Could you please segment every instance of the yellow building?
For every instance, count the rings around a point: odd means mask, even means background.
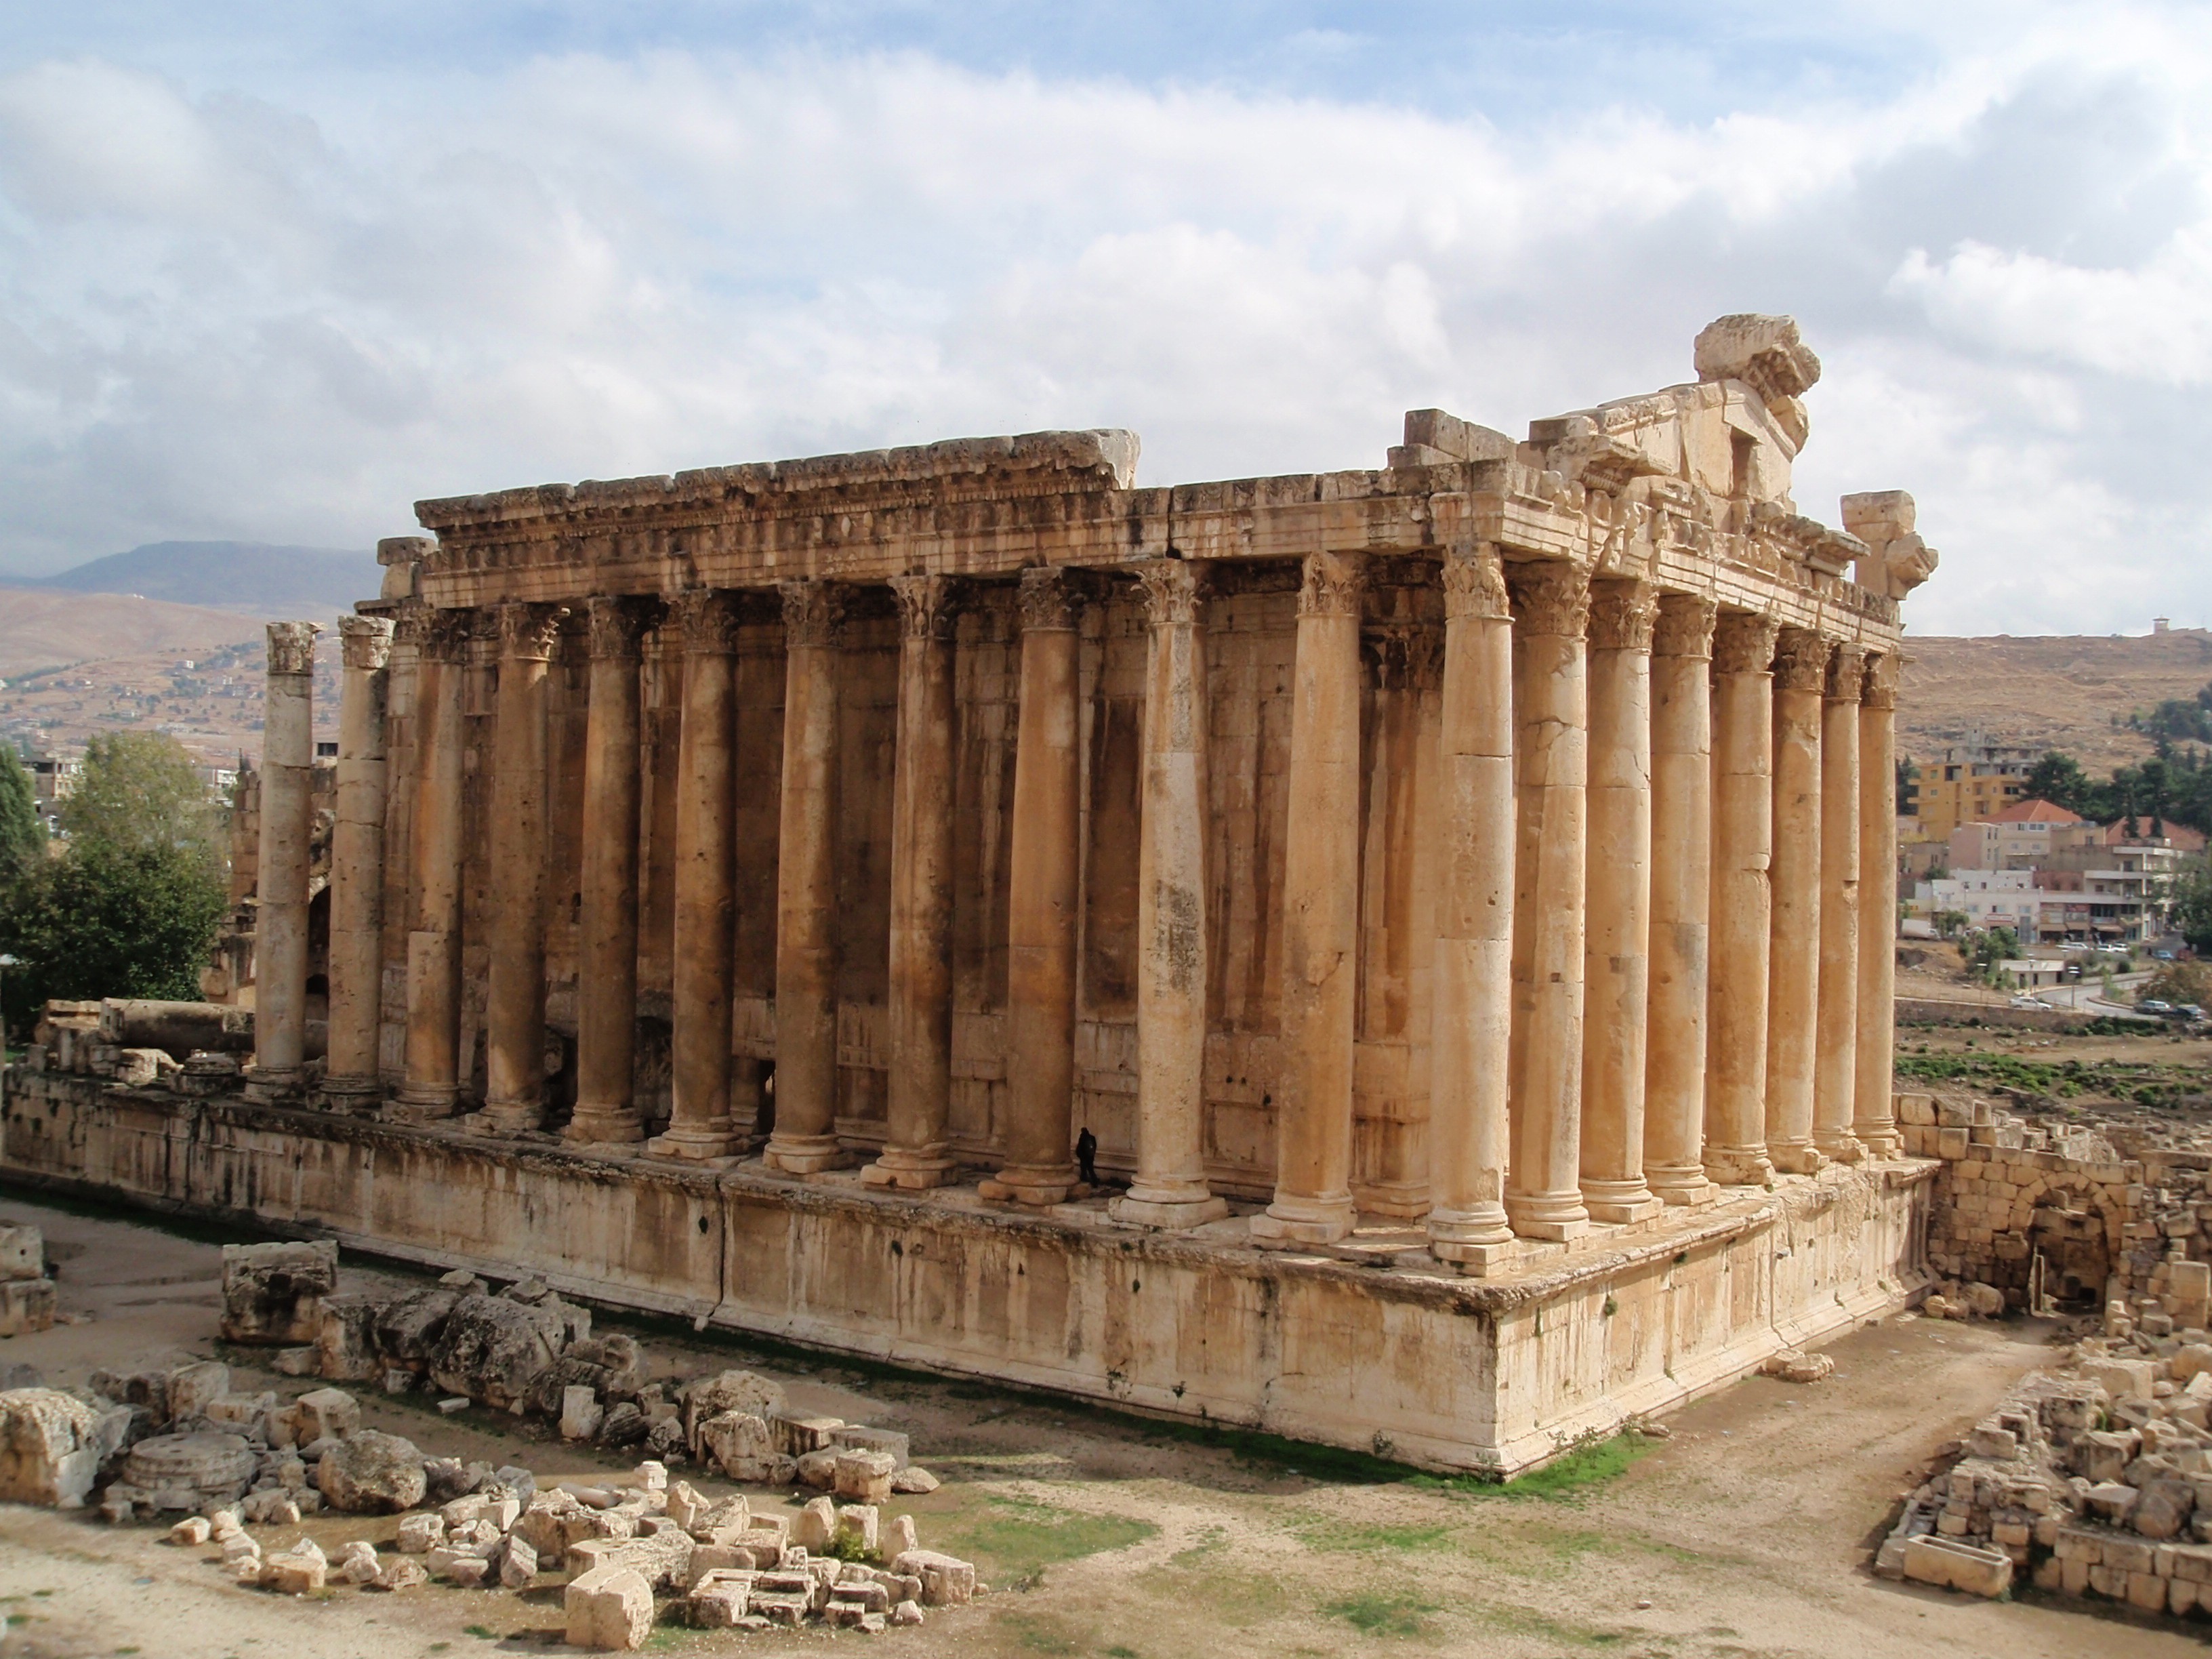
[[[1990,821],[2025,795],[2025,780],[2033,759],[2027,751],[2007,750],[1983,743],[1971,743],[1947,750],[1940,759],[1908,763],[1901,805],[1900,839],[1944,842],[1962,823]]]

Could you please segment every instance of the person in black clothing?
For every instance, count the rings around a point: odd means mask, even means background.
[[[1075,1150],[1081,1182],[1094,1188],[1099,1184],[1095,1165],[1095,1157],[1097,1146],[1097,1137],[1086,1125],[1082,1129],[1076,1142]]]

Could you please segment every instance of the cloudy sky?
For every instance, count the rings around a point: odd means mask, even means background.
[[[1796,491],[1801,509],[1833,521],[1841,491],[1907,488],[1944,568],[1910,608],[1918,632],[2142,632],[2154,611],[2212,624],[2212,9],[1964,0],[1817,7],[1488,4],[1123,1],[1082,6],[902,0],[585,5],[579,0],[15,0],[0,38],[0,571],[33,575],[153,539],[229,538],[341,546],[409,530],[417,496],[1051,426],[1127,425],[1142,434],[1146,483],[1380,465],[1405,408],[1434,404],[1517,434],[1530,418],[1686,379],[1694,331],[1729,310],[1790,311],[1827,363]]]

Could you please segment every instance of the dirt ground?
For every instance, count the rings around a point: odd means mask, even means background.
[[[945,1480],[937,1493],[896,1503],[915,1516],[924,1545],[969,1555],[993,1588],[976,1605],[888,1635],[654,1632],[655,1651],[768,1655],[872,1641],[915,1659],[1060,1655],[1113,1659],[1435,1652],[1540,1659],[1583,1653],[1674,1659],[1792,1656],[2162,1659],[2203,1645],[2183,1626],[2092,1615],[2036,1599],[1987,1603],[1879,1581],[1864,1570],[1870,1547],[1936,1443],[1963,1431],[2048,1352],[2047,1330],[2030,1323],[1963,1326],[1905,1316],[1864,1327],[1832,1344],[1837,1375],[1809,1389],[1751,1378],[1677,1413],[1668,1439],[1615,1441],[1504,1490],[1414,1476],[1287,1443],[1227,1438],[986,1388],[695,1337],[686,1328],[599,1319],[641,1335],[663,1376],[747,1364],[783,1378],[795,1404],[911,1433],[916,1459]],[[91,1516],[0,1504],[0,1659],[139,1654],[152,1659],[389,1659],[562,1650],[558,1581],[524,1595],[437,1587],[392,1595],[337,1589],[319,1600],[289,1600],[228,1583],[204,1552],[168,1547],[159,1527],[107,1528]],[[220,1255],[210,1235],[2,1197],[0,1219],[43,1225],[60,1275],[63,1309],[89,1322],[0,1343],[0,1364],[27,1360],[58,1383],[164,1352],[228,1358],[245,1385],[298,1393],[311,1384],[249,1370],[253,1356],[214,1342]],[[441,1419],[427,1397],[361,1390],[366,1418],[434,1453],[524,1462],[544,1480],[621,1466],[477,1409]],[[305,1530],[324,1545],[392,1537],[395,1518],[314,1517],[305,1528],[257,1528],[267,1549]],[[348,1283],[409,1279],[348,1264]]]

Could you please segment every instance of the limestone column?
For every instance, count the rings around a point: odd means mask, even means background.
[[[1253,1237],[1326,1244],[1350,1234],[1356,1217],[1350,1191],[1359,889],[1360,714],[1359,633],[1365,562],[1359,555],[1322,552],[1306,557],[1298,606],[1288,783],[1289,836],[1285,854],[1281,1025],[1285,1066],[1277,1106],[1277,1170],[1273,1203],[1250,1223]]]
[[[1589,699],[1585,1000],[1582,1053],[1581,1194],[1591,1219],[1620,1224],[1644,1219],[1663,1208],[1647,1184],[1644,1169],[1652,865],[1651,737],[1651,648],[1658,605],[1656,590],[1641,581],[1608,580],[1593,588],[1589,658]]]
[[[308,899],[313,753],[312,692],[315,623],[290,622],[268,623],[256,925],[255,1059],[251,1080],[257,1095],[275,1098],[298,1087],[305,1052],[305,1017],[308,956]]]
[[[734,967],[734,785],[736,618],[730,594],[695,589],[678,596],[673,611],[683,637],[684,660],[674,840],[671,1059],[672,1114],[666,1132],[647,1143],[657,1155],[704,1160],[731,1154],[732,1004]]]
[[[949,1147],[951,1013],[951,888],[953,874],[953,682],[955,616],[949,579],[917,574],[891,579],[902,620],[892,830],[889,981],[889,1076],[886,1144],[865,1174],[869,1184],[924,1189],[945,1183],[955,1170]]]
[[[1226,1201],[1211,1193],[1203,1169],[1203,1076],[1207,1013],[1208,957],[1206,902],[1207,733],[1209,712],[1201,569],[1191,562],[1165,558],[1136,567],[1149,620],[1138,894],[1138,1170],[1128,1193],[1110,1206],[1116,1219],[1169,1229],[1191,1226],[1226,1215]]]
[[[848,1161],[834,1129],[838,1077],[836,840],[838,816],[838,665],[843,590],[826,581],[798,581],[782,584],[787,672],[780,817],[776,966],[775,1122],[764,1155],[770,1166],[795,1175],[839,1167]]]
[[[1008,1059],[1011,1112],[1006,1161],[989,1191],[1035,1205],[1064,1200],[1077,1180],[1072,1156],[1079,874],[1080,782],[1078,596],[1063,569],[1031,569],[1021,577],[1022,639],[1009,889]]]
[[[1778,638],[1773,685],[1772,850],[1771,876],[1769,1016],[1767,1027],[1766,1141],[1769,1157],[1778,1170],[1809,1174],[1821,1163],[1813,1139],[1817,1042],[1821,836],[1822,709],[1831,643],[1814,631],[1784,627]]]
[[[1829,662],[1822,712],[1820,893],[1818,1039],[1814,1122],[1814,1145],[1826,1156],[1844,1162],[1860,1162],[1866,1151],[1853,1132],[1857,1001],[1860,857],[1860,763],[1858,733],[1865,653],[1855,644],[1838,647]]]
[[[1431,1180],[1435,1201],[1426,1224],[1433,1255],[1480,1273],[1509,1253],[1512,1237],[1504,1201],[1507,1157],[1516,830],[1513,768],[1512,623],[1501,562],[1494,545],[1449,550],[1442,569],[1446,617],[1441,742],[1443,812],[1440,897],[1433,971],[1431,1057]]]
[[[1644,1170],[1652,1191],[1669,1205],[1694,1206],[1711,1202],[1716,1195],[1703,1168],[1707,1060],[1708,939],[1711,858],[1711,718],[1710,665],[1717,612],[1715,601],[1702,595],[1668,594],[1660,600],[1652,655],[1652,866]]]
[[[486,993],[486,1096],[480,1124],[487,1133],[518,1133],[540,1128],[544,1110],[545,975],[544,910],[547,848],[547,728],[545,684],[550,658],[564,610],[512,602],[501,607],[501,653],[496,702],[490,864],[489,963]]]
[[[1772,698],[1771,671],[1778,624],[1764,616],[1733,613],[1720,617],[1715,641],[1714,841],[1711,894],[1707,1115],[1705,1157],[1708,1176],[1723,1185],[1770,1184],[1774,1171],[1765,1150],[1765,1084],[1771,897]]]
[[[1892,1091],[1894,1033],[1893,990],[1897,907],[1894,726],[1898,658],[1888,653],[1868,659],[1859,719],[1859,823],[1860,826],[1857,1045],[1854,1085],[1854,1132],[1872,1158],[1900,1157],[1903,1147],[1895,1123]]]
[[[465,652],[471,617],[466,611],[433,613],[410,625],[422,628],[415,696],[416,792],[410,834],[412,912],[409,935],[407,1026],[404,1084],[392,1109],[396,1116],[420,1120],[449,1117],[457,1109],[463,865]]]
[[[387,784],[386,743],[387,667],[394,629],[389,618],[349,616],[339,619],[343,659],[336,816],[332,836],[329,973],[328,1056],[323,1091],[334,1106],[364,1106],[380,1096],[385,817]]]
[[[577,1098],[565,1136],[581,1143],[633,1143],[643,1139],[643,1115],[633,1102],[637,988],[641,764],[641,616],[635,601],[600,595],[589,600],[589,670],[584,770],[582,878],[578,970]]]
[[[1517,801],[1513,963],[1514,1001],[1510,1048],[1510,1154],[1505,1205],[1514,1231],[1522,1237],[1564,1241],[1586,1231],[1589,1218],[1580,1191],[1580,1121],[1584,957],[1588,681],[1585,648],[1591,586],[1587,570],[1563,561],[1540,561],[1510,567],[1507,577],[1516,614],[1513,676]]]

